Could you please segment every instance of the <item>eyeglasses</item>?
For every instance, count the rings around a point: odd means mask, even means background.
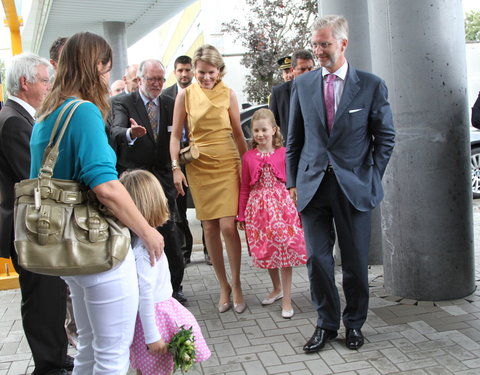
[[[154,83],[154,82],[159,83],[163,83],[167,80],[166,79],[162,77],[163,78],[157,77],[144,77],[145,80],[150,84]]]
[[[312,47],[312,48],[316,48],[321,47],[322,49],[326,49],[327,48],[333,44],[335,43],[331,42],[313,42],[311,43]]]
[[[42,84],[46,86],[50,84],[51,83],[50,79],[49,79],[40,78],[36,80],[42,83]]]

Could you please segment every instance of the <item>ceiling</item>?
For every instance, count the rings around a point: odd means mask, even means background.
[[[128,47],[156,28],[190,4],[195,0],[99,0],[95,1],[89,0],[33,0],[30,13],[23,29],[22,36],[23,49],[48,57],[50,46],[55,39],[62,36],[68,37],[78,32],[87,31],[104,36],[103,23],[108,21],[125,22]]]

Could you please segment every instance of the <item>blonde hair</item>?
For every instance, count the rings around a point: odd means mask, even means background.
[[[280,128],[276,123],[275,118],[273,112],[265,108],[263,108],[256,111],[253,115],[251,119],[252,144],[252,148],[254,148],[259,144],[254,140],[253,133],[253,126],[254,122],[258,120],[265,119],[269,121],[274,129],[276,130],[272,138],[272,144],[274,148],[279,148],[283,146],[283,137],[281,133]]]
[[[61,51],[54,82],[41,107],[38,111],[38,120],[42,120],[59,107],[67,98],[71,93],[77,91],[81,94],[83,99],[90,101],[97,106],[105,119],[110,109],[109,96],[109,87],[102,77],[97,67],[98,63],[105,65],[112,62],[112,50],[108,43],[100,36],[93,33],[85,32],[81,32],[69,37]]]
[[[209,64],[216,66],[220,71],[219,76],[219,81],[223,78],[226,72],[225,69],[225,64],[223,59],[220,53],[213,45],[205,44],[198,48],[195,52],[193,56],[192,62],[194,67],[196,67],[197,61],[202,61]]]
[[[163,225],[169,218],[168,201],[158,179],[150,172],[145,170],[138,169],[134,170],[129,170],[122,173],[119,179],[131,196],[136,206],[151,226],[156,227]]]

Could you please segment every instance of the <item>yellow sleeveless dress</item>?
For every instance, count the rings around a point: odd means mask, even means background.
[[[240,171],[241,165],[239,153],[234,140],[228,111],[230,104],[230,89],[221,81],[212,89],[202,89],[196,82],[185,89],[186,95],[185,99],[189,130],[192,134],[190,140],[196,144],[200,152],[200,157],[186,166],[187,178],[196,210],[197,220],[208,220],[237,215],[240,183]]]

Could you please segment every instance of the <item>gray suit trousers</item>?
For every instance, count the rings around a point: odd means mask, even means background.
[[[333,230],[336,230],[341,251],[343,279],[343,286],[346,302],[342,317],[345,328],[360,329],[367,318],[369,293],[368,282],[368,255],[371,227],[370,211],[362,212],[354,208],[342,191],[333,172],[327,172],[324,177],[316,194],[301,213],[307,247],[308,257],[307,265],[310,281],[312,303],[318,314],[317,326],[329,330],[338,330],[340,325],[340,301],[338,291],[335,283],[333,249],[335,239]]]

